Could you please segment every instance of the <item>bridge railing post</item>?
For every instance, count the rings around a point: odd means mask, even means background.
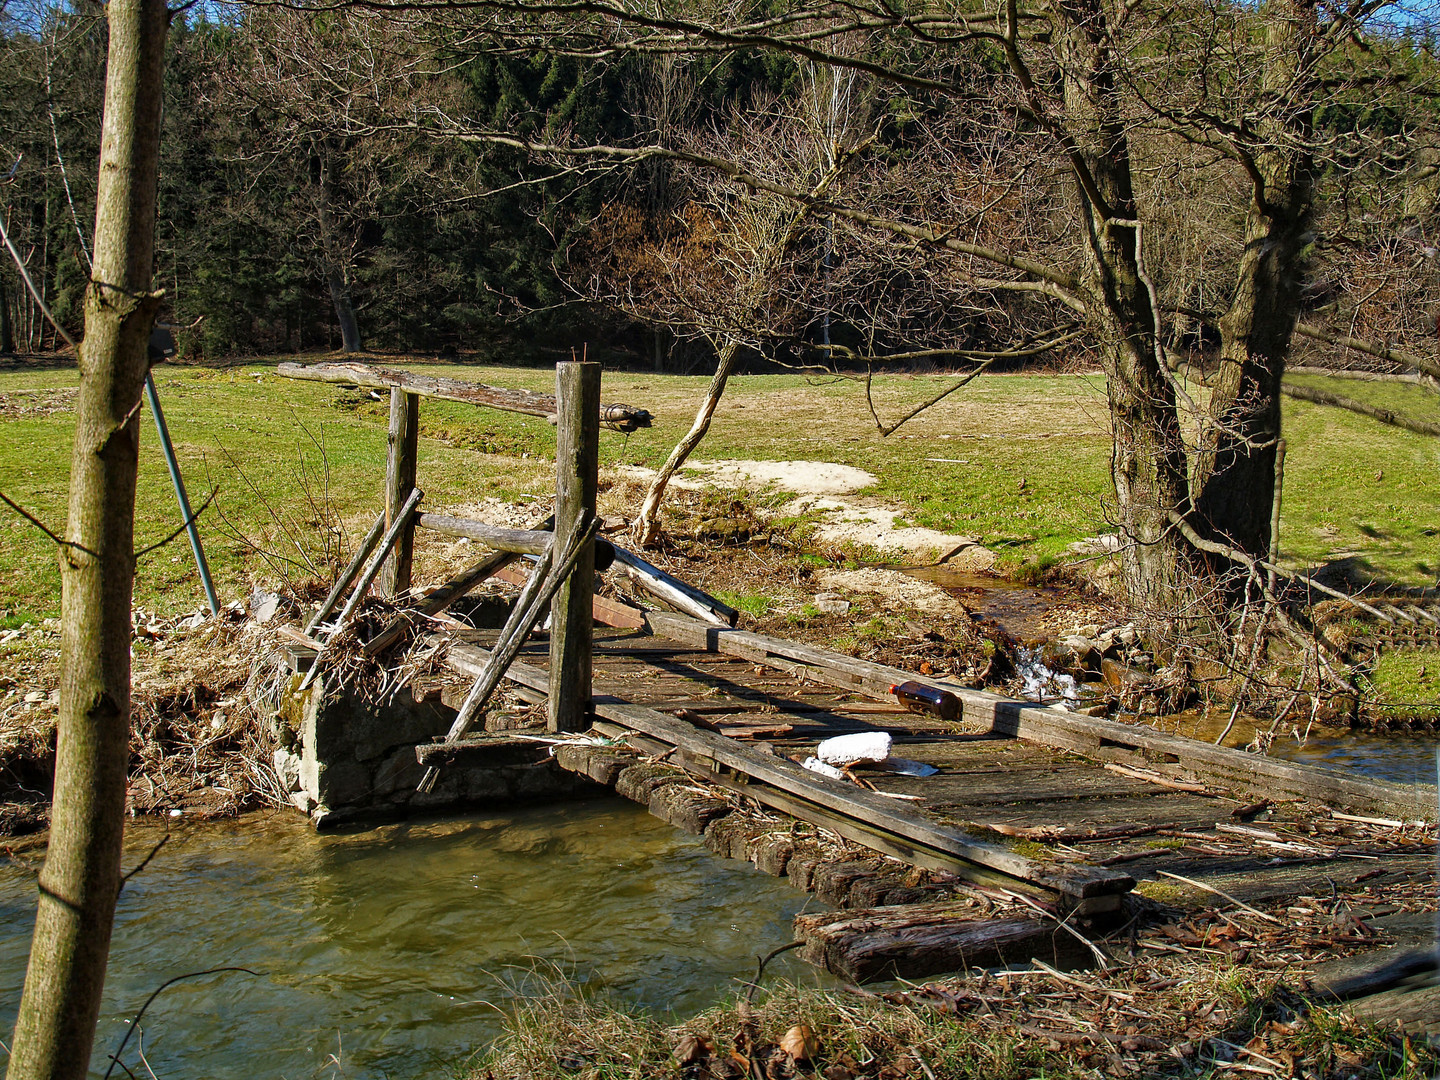
[[[593,362],[562,362],[557,364],[557,475],[554,541],[559,551],[578,528],[583,528],[596,513],[601,365]],[[587,543],[570,575],[552,599],[551,616],[548,727],[557,732],[586,730],[590,724],[592,672],[592,600],[594,581],[594,540]]]
[[[390,525],[408,498],[417,481],[419,396],[394,387],[391,391],[389,425],[387,441],[387,466],[385,496],[386,527]],[[411,585],[413,555],[414,519],[406,526],[382,569],[375,586],[377,594],[391,599],[407,592]]]

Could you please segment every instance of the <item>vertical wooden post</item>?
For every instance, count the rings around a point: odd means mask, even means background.
[[[397,388],[391,390],[385,497],[386,527],[391,525],[415,486],[417,477],[419,396]],[[410,589],[413,554],[414,521],[406,526],[376,581],[376,592],[383,597],[395,597]]]
[[[558,426],[556,465],[557,477],[554,543],[562,549],[573,532],[596,513],[601,370],[597,362],[562,362],[557,365],[557,404]],[[552,599],[548,717],[549,730],[558,732],[584,730],[590,723],[592,640],[592,602],[594,575],[594,540],[586,544],[571,574]]]

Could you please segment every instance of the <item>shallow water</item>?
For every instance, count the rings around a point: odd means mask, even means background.
[[[1307,732],[1305,723],[1285,722],[1277,726],[1268,752],[1272,757],[1347,770],[1364,776],[1404,783],[1436,783],[1436,736],[1429,734],[1379,734],[1315,724]],[[1223,731],[1229,719],[1228,710],[1216,709],[1207,714],[1194,710],[1156,719],[1152,724],[1158,729],[1212,743]],[[1223,742],[1226,747],[1242,749],[1253,743],[1257,733],[1268,734],[1272,721],[1240,716]]]
[[[790,940],[790,921],[808,897],[739,863],[717,859],[696,841],[627,802],[608,800],[459,820],[403,823],[352,835],[317,835],[293,815],[255,816],[237,822],[175,827],[172,840],[122,893],[93,1068],[100,1076],[133,1015],[151,991],[171,976],[219,966],[246,966],[261,974],[225,973],[179,983],[162,993],[142,1020],[145,1056],[158,1079],[288,1077],[404,1078],[445,1075],[500,1032],[502,1012],[558,971],[587,993],[603,993],[630,1007],[685,1014],[713,1004],[754,972],[756,956]],[[28,868],[0,866],[0,1024],[8,1034],[14,1022],[33,918],[34,875]],[[127,842],[127,867],[148,852],[164,827],[136,823]],[[787,954],[766,973],[812,983],[821,976]],[[133,1036],[124,1061],[143,1077]]]
[[[1066,598],[1055,590],[1010,581],[987,574],[961,570],[943,565],[906,568],[903,573],[934,584],[948,591],[964,604],[976,617],[992,621],[1018,640],[1030,640],[1041,634],[1044,617]]]

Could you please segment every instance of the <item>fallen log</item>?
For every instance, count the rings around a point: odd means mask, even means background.
[[[669,606],[705,623],[718,626],[734,627],[738,620],[738,612],[713,596],[662,571],[628,550],[614,546],[614,560],[629,580]]]
[[[819,912],[798,915],[793,922],[795,939],[804,941],[800,957],[856,984],[891,979],[916,979],[968,969],[1006,967],[1029,962],[1037,958],[1062,969],[1089,966],[1092,959],[1085,947],[1055,922],[1037,916],[1000,919],[977,918],[973,903],[936,902],[844,912]]]
[[[417,395],[542,417],[554,424],[557,419],[557,407],[554,395],[525,390],[495,387],[464,380],[356,363],[341,362],[307,365],[284,361],[277,368],[277,375],[288,378],[376,388],[398,388]],[[652,417],[648,411],[620,404],[601,404],[599,421],[604,425],[626,433],[651,425]]]

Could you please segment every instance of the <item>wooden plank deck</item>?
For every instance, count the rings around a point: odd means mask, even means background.
[[[1216,887],[1238,898],[1293,894],[1324,885],[1325,876],[1429,872],[1424,831],[1378,829],[1332,816],[1330,806],[1408,820],[1435,806],[1434,788],[1388,784],[1212,747],[1155,731],[1044,710],[965,690],[965,716],[955,723],[904,711],[880,690],[901,674],[810,648],[734,631],[735,648],[724,650],[724,632],[665,615],[651,626],[677,630],[676,636],[597,628],[594,649],[595,710],[600,734],[632,733],[629,744],[714,786],[716,796],[740,793],[769,809],[808,821],[901,862],[1060,899],[1060,907],[1094,915],[1138,880],[1162,885],[1165,896],[1198,899]],[[880,794],[804,772],[792,763],[830,735],[879,730],[892,734],[895,755],[934,766],[939,772],[926,778],[863,772]],[[716,826],[721,810],[678,806],[676,796],[657,797],[660,776],[653,769],[619,789],[698,831]],[[541,694],[547,682],[545,644],[529,643],[507,677]],[[451,667],[473,675],[493,634],[461,631],[451,649]],[[615,782],[624,763],[599,765],[584,754],[560,754],[561,764]],[[720,732],[761,724],[789,727],[761,739],[730,738]],[[1275,799],[1260,821],[1242,821],[1236,813],[1257,802],[1257,791]],[[753,836],[735,850],[762,864]]]

